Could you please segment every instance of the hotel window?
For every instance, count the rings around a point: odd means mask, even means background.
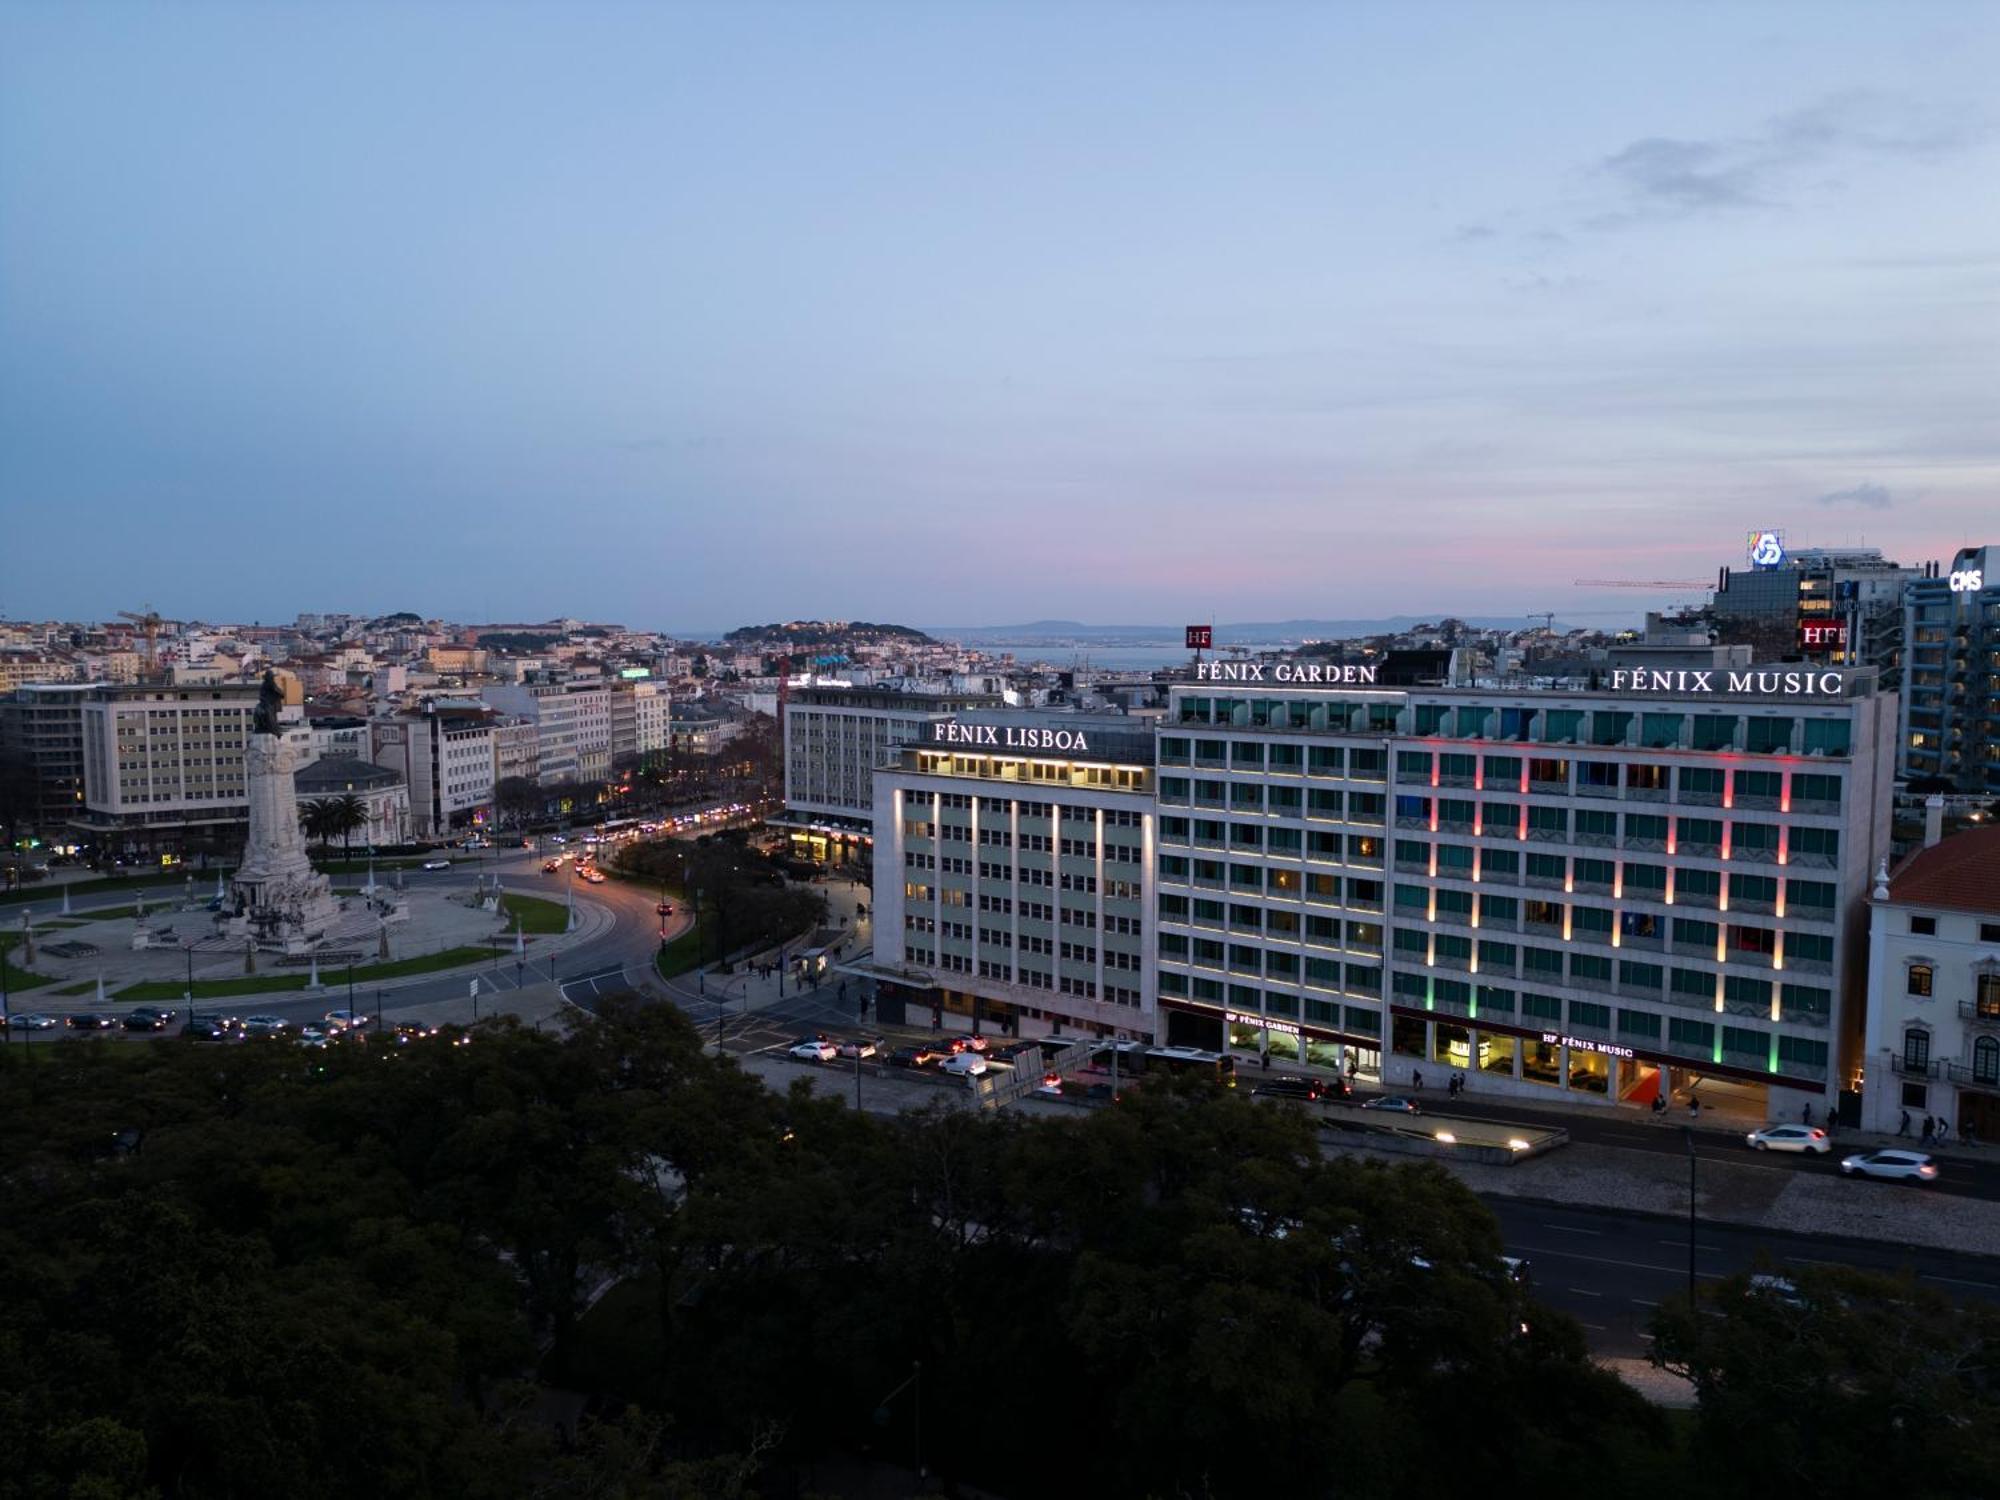
[[[1769,1059],[1769,1035],[1756,1029],[1729,1026],[1725,1024],[1722,1028],[1722,1047],[1724,1052],[1760,1060]]]
[[[1795,879],[1787,879],[1785,888],[1788,914],[1820,920],[1829,920],[1836,903],[1838,890],[1832,883]]]
[[[1753,753],[1784,753],[1790,749],[1794,720],[1787,716],[1752,716],[1746,722],[1746,749]]]
[[[1795,857],[1811,858],[1831,863],[1838,858],[1839,840],[1839,831],[1835,829],[1799,827],[1792,830],[1791,851]]]
[[[1569,967],[1571,982],[1580,986],[1606,984],[1611,981],[1613,966],[1610,958],[1597,955],[1576,953],[1570,956]]]
[[[1651,1013],[1621,1009],[1618,1013],[1618,1032],[1621,1037],[1630,1037],[1646,1041],[1657,1041],[1660,1035],[1660,1017]],[[1652,969],[1651,987],[1658,988],[1658,969]],[[1623,968],[1637,971],[1649,969],[1644,965],[1624,965]],[[1641,978],[1630,981],[1639,987],[1646,987],[1645,981]],[[1621,971],[1621,983],[1626,981]]]
[[[1522,992],[1520,996],[1521,1012],[1524,1017],[1534,1017],[1551,1021],[1560,1021],[1563,1013],[1562,1001],[1557,997],[1531,992]]]
[[[1696,948],[1712,953],[1721,930],[1717,923],[1685,918],[1675,918],[1673,925],[1673,940],[1676,945]]]
[[[1732,852],[1740,855],[1749,851],[1775,852],[1778,846],[1778,827],[1768,824],[1731,821]]]
[[[1911,964],[1906,971],[1906,993],[1913,996],[1928,998],[1933,995],[1934,971],[1930,964]]]
[[[1579,737],[1584,713],[1578,710],[1557,709],[1548,711],[1545,716],[1544,742],[1554,744],[1574,744]]]
[[[1428,752],[1401,751],[1397,757],[1397,768],[1399,779],[1419,779],[1427,782],[1432,774],[1433,756]]]
[[[1805,754],[1822,754],[1830,756],[1847,756],[1851,751],[1851,725],[1845,718],[1839,719],[1808,719],[1804,721],[1802,747]]]
[[[1699,849],[1704,850],[1720,850],[1723,827],[1721,820],[1682,817],[1677,820],[1677,842],[1683,852]]]
[[[1518,787],[1522,769],[1522,762],[1519,757],[1487,755],[1484,759],[1484,781],[1488,788]]]
[[[1516,897],[1486,894],[1481,896],[1480,907],[1482,921],[1489,925],[1496,925],[1511,928],[1518,919],[1519,911],[1519,901]]]
[[[1698,751],[1715,751],[1733,748],[1739,718],[1735,715],[1696,714],[1693,720],[1692,748]]]
[[[1627,864],[1624,869],[1623,886],[1627,895],[1645,899],[1658,899],[1659,895],[1664,893],[1667,873],[1664,867],[1645,864]]]
[[[1823,1023],[1830,1014],[1831,992],[1823,988],[1790,984],[1780,986],[1781,1011],[1787,1018],[1816,1018]]]
[[[1689,1049],[1697,1049],[1705,1053],[1712,1048],[1714,1040],[1714,1026],[1712,1022],[1697,1021],[1671,1016],[1668,1021],[1668,1034],[1670,1042]]]
[[[1482,859],[1482,874],[1486,880],[1512,883],[1517,879],[1520,868],[1520,855],[1514,850],[1487,850]]]
[[[1439,875],[1449,874],[1454,878],[1468,878],[1474,862],[1475,851],[1469,846],[1441,842],[1435,849]]]
[[[1350,963],[1344,966],[1344,987],[1348,993],[1379,996],[1382,988],[1382,970],[1378,967]],[[1364,1023],[1372,1032],[1373,1023]],[[1349,1014],[1350,1018],[1356,1013],[1350,1009]]]
[[[1747,953],[1769,958],[1775,952],[1776,934],[1772,930],[1732,923],[1729,927],[1729,947],[1732,953],[1739,954]]]
[[[1340,776],[1344,774],[1345,750],[1339,747],[1310,747],[1308,753],[1308,771],[1309,775]]]
[[[1269,747],[1268,753],[1269,769],[1274,772],[1290,772],[1295,773],[1302,767],[1304,758],[1303,747],[1289,744],[1274,744]]]
[[[1772,987],[1771,982],[1737,975],[1726,975],[1724,981],[1724,997],[1727,1004],[1760,1012],[1769,1011]]]
[[[1442,734],[1446,715],[1450,711],[1445,706],[1433,704],[1420,704],[1415,707],[1414,732],[1422,736]]]

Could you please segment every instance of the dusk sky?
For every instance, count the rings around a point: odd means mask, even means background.
[[[93,618],[150,603],[169,616],[269,620],[330,608],[523,621],[565,614],[686,630],[805,615],[971,626],[1057,616],[1097,623],[1637,609],[1675,597],[1579,590],[1575,577],[1710,579],[1754,527],[1782,527],[1793,546],[1867,542],[1913,562],[2000,537],[2000,4],[1187,4],[110,5],[0,3],[0,614]]]

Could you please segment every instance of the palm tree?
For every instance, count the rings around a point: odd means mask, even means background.
[[[334,829],[332,821],[331,803],[329,799],[315,799],[300,804],[298,809],[300,825],[308,837],[318,839],[324,856]]]
[[[343,837],[345,861],[351,863],[351,838],[353,833],[366,826],[368,819],[366,806],[357,795],[348,792],[330,800],[327,816],[329,833]]]

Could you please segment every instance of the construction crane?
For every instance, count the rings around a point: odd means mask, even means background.
[[[1579,579],[1574,581],[1575,586],[1606,588],[1635,588],[1657,590],[1689,590],[1706,588],[1707,584],[1700,581],[1676,580],[1631,580]]]
[[[119,610],[118,617],[138,627],[144,635],[143,660],[145,674],[149,678],[156,674],[156,640],[164,619],[149,605],[143,614]]]

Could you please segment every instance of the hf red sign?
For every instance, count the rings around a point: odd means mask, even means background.
[[[1799,645],[1803,650],[1824,651],[1846,650],[1848,637],[1847,625],[1842,621],[1814,620],[1801,620],[1799,626]]]
[[[1192,650],[1203,650],[1212,649],[1212,625],[1190,625],[1185,628],[1186,648]]]

